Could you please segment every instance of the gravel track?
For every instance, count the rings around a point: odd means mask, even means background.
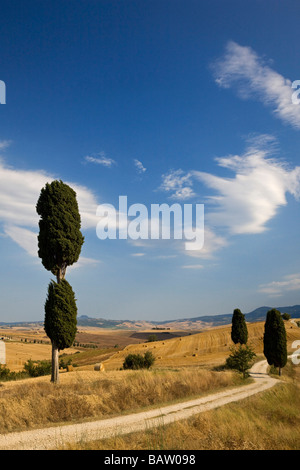
[[[219,392],[200,398],[133,414],[83,423],[68,425],[63,425],[35,430],[4,434],[0,435],[0,450],[52,450],[62,448],[68,443],[81,443],[134,432],[141,431],[164,424],[164,425],[172,423],[176,421],[186,419],[192,416],[224,405],[233,402],[241,400],[268,389],[274,386],[279,381],[267,375],[267,361],[260,361],[252,367],[250,374],[254,379],[254,383]]]

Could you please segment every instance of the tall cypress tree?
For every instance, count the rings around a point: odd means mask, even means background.
[[[247,344],[248,338],[248,331],[246,323],[244,313],[243,315],[240,309],[235,309],[233,313],[232,320],[232,324],[231,337],[232,341],[236,344]]]
[[[272,309],[267,312],[265,325],[264,338],[263,337],[264,345],[264,351],[263,351],[269,365],[272,365],[279,368],[279,375],[281,375],[281,369],[286,365],[287,361],[287,342],[285,326],[280,312],[276,309]]]
[[[38,253],[44,267],[57,277],[57,283],[50,283],[48,290],[48,296],[45,306],[45,330],[52,342],[52,372],[51,381],[55,383],[59,382],[58,363],[58,354],[60,350],[70,346],[75,338],[76,330],[76,301],[71,287],[67,282],[63,282],[65,278],[67,267],[72,265],[78,260],[84,240],[81,231],[81,222],[75,190],[61,181],[56,180],[51,183],[47,183],[41,191],[36,207],[37,212],[40,216],[38,242]]]

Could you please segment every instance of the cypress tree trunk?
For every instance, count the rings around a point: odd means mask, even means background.
[[[54,342],[52,342],[52,367],[51,382],[57,384],[59,383],[59,351]],[[57,283],[59,284],[64,278],[65,273],[65,269],[62,267],[60,267],[57,273]]]
[[[59,357],[58,355],[59,351],[54,342],[52,342],[52,367],[51,378],[51,382],[57,384],[59,383],[59,363],[58,359]]]
[[[65,277],[66,271],[67,266],[64,264],[58,269],[57,274],[57,281],[58,285]]]
[[[61,271],[60,269],[57,273],[57,283],[59,284],[60,283],[62,279]]]

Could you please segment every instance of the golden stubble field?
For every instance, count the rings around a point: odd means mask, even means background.
[[[136,345],[129,345],[124,350],[119,351],[104,362],[105,370],[114,370],[121,367],[126,356],[131,353],[133,354],[137,353],[142,354],[150,350],[156,358],[155,366],[168,367],[176,367],[197,366],[203,364],[211,366],[223,363],[225,359],[230,353],[230,349],[233,345],[231,338],[231,325],[204,330],[203,332],[179,338],[174,338],[167,341],[161,341]],[[257,354],[263,354],[263,344],[264,322],[255,322],[247,325],[249,335],[248,344],[252,346]],[[300,340],[300,328],[293,323],[289,321],[285,323],[287,334],[289,353],[293,341]]]
[[[25,363],[30,359],[34,361],[51,359],[51,346],[50,341],[42,328],[23,328],[14,327],[10,328],[0,329],[0,338],[4,338],[6,346],[6,364],[9,369],[13,371],[18,371],[22,370]],[[113,348],[115,347],[122,348],[131,343],[139,342],[140,340],[129,337],[134,333],[129,331],[103,330],[95,328],[85,329],[80,328],[75,340],[82,344],[88,344],[96,346],[100,348]],[[84,351],[91,352],[91,350],[83,347],[65,349],[61,354],[73,354],[79,351]]]
[[[95,363],[111,355],[115,352],[131,344],[136,344],[143,343],[149,335],[153,334],[153,330],[134,330],[104,329],[93,327],[79,327],[76,337],[76,344],[93,346],[100,349],[93,349],[82,346],[67,349],[62,351],[60,355],[64,354],[71,355],[81,351],[80,361],[77,361],[78,355],[75,360],[80,364],[93,363],[93,357]],[[18,371],[22,370],[25,363],[30,359],[34,361],[43,360],[49,360],[51,357],[51,348],[50,341],[42,327],[29,327],[27,328],[15,327],[0,329],[0,339],[4,338],[6,346],[6,351],[7,367],[12,371]],[[187,332],[176,332],[177,335],[183,334],[187,334]],[[171,333],[163,333],[166,336]]]

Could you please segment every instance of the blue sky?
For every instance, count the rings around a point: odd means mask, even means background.
[[[67,271],[67,278],[75,290],[80,315],[118,319],[162,320],[228,313],[239,307],[245,314],[260,305],[281,306],[300,303],[299,232],[300,165],[299,150],[300,124],[300,104],[293,102],[292,82],[300,79],[299,25],[300,7],[298,1],[152,0],[148,2],[123,0],[17,1],[2,0],[1,6],[0,51],[0,79],[6,83],[6,104],[0,104],[0,236],[1,272],[0,321],[42,320],[48,283],[53,276],[43,268],[36,251],[38,220],[34,205],[45,182],[58,178],[70,184],[77,192],[85,242],[79,262]],[[96,207],[107,202],[117,207],[119,195],[127,195],[129,204],[205,204],[205,241],[203,249],[187,251],[183,240],[99,240],[96,235]]]

